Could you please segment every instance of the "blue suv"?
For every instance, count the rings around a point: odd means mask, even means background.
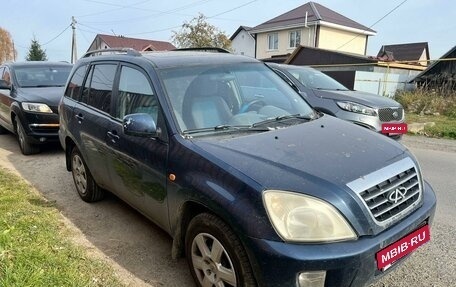
[[[60,123],[59,137],[66,154],[66,167],[72,173],[78,195],[86,202],[100,201],[106,191],[114,193],[170,234],[173,238],[172,253],[174,257],[185,256],[197,286],[363,286],[395,268],[414,250],[429,240],[436,203],[435,195],[430,185],[423,179],[417,160],[404,146],[388,138],[347,122],[315,111],[298,94],[269,67],[255,59],[224,53],[185,51],[155,52],[142,54],[132,50],[104,50],[90,52],[75,64],[59,107]]]

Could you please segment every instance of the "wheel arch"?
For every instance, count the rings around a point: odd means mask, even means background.
[[[67,136],[65,139],[65,159],[66,167],[67,171],[71,171],[71,153],[73,149],[76,145],[74,141],[69,137]]]
[[[196,216],[202,213],[209,213],[214,215],[220,217],[219,215],[214,212],[206,206],[198,202],[192,201],[188,201],[183,204],[179,213],[180,214],[178,220],[174,233],[173,237],[172,250],[172,258],[180,258],[185,256],[185,234],[191,220]]]

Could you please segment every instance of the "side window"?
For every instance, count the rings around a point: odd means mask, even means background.
[[[11,81],[9,68],[7,67],[5,67],[4,70],[2,78],[4,80],[10,85],[11,85]]]
[[[146,113],[150,115],[157,124],[158,114],[158,103],[147,77],[143,73],[136,69],[124,65],[121,69],[119,84],[119,91],[116,105],[117,109],[115,117],[122,119],[125,115],[137,113]]]
[[[89,72],[84,86],[82,91],[81,102],[88,104],[89,95],[90,89],[90,84],[91,84],[94,67],[95,66],[92,66]]]
[[[87,65],[85,65],[80,67],[75,71],[70,80],[66,90],[64,96],[67,97],[77,100],[79,99],[81,88],[87,68]]]
[[[111,100],[112,96],[113,85],[117,68],[117,64],[99,64],[94,66],[90,72],[89,76],[84,87],[83,94],[83,101],[87,101],[88,105],[105,112],[110,113]]]

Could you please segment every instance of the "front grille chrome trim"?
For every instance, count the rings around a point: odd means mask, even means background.
[[[422,191],[423,189],[420,171],[411,158],[407,157],[385,167],[354,180],[346,184],[361,200],[373,220],[378,226],[383,227],[389,225],[410,213],[422,200]],[[408,193],[398,202],[394,202],[388,200],[387,195],[399,187],[405,187]]]
[[[389,187],[389,188],[384,190],[380,190],[380,191],[369,196],[364,198],[367,201],[377,197],[385,193],[387,193],[392,190],[398,187],[404,182],[409,180],[416,176],[416,174],[410,174],[412,175],[408,175],[405,179],[401,179],[401,182],[399,182],[395,184],[394,185]]]

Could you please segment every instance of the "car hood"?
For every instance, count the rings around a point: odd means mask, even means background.
[[[349,90],[345,91],[325,90],[311,89],[317,97],[336,100],[337,101],[350,101],[376,108],[391,107],[400,107],[400,104],[394,100],[389,98],[369,93],[358,91],[353,91]]]
[[[347,183],[370,173],[408,156],[405,147],[391,139],[363,128],[330,116],[325,115],[319,119],[293,126],[268,132],[250,134],[246,136],[226,137],[197,138],[193,140],[195,145],[257,182],[265,189],[275,189],[297,191],[302,191],[307,188],[303,187],[310,182],[312,186],[330,185],[336,189],[345,188]]]
[[[57,106],[64,92],[64,87],[42,87],[38,88],[18,88],[17,93],[19,96],[21,101],[26,101],[33,102],[44,103],[50,106]]]

